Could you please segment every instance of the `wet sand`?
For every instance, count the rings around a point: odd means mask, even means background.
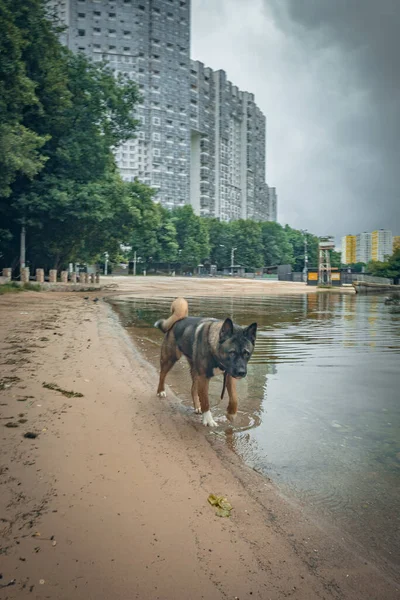
[[[12,585],[0,588],[0,599],[157,599],[277,599],[289,597],[299,599],[398,599],[399,587],[384,570],[365,560],[360,549],[343,542],[341,532],[315,520],[306,507],[282,497],[271,483],[247,467],[199,422],[199,417],[185,413],[170,391],[167,401],[155,397],[156,371],[139,356],[109,305],[105,301],[93,302],[94,293],[86,301],[82,294],[25,293],[0,297],[1,354],[0,427],[1,436],[0,487],[1,574],[0,587],[16,580]],[[207,501],[209,493],[224,494],[234,506],[230,519],[218,518]],[[151,284],[153,295],[176,295],[176,290],[150,277],[144,286],[138,278],[134,283],[137,295],[147,295]],[[72,398],[42,385],[55,384],[61,389],[84,395]],[[191,295],[207,295],[202,285],[191,279]],[[23,438],[25,432],[39,433],[36,439]],[[179,282],[179,293],[187,293],[184,284]],[[4,427],[13,422],[19,427]]]

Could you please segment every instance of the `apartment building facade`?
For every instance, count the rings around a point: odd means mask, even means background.
[[[376,230],[371,233],[371,260],[378,261],[384,261],[387,256],[391,256],[393,252],[393,238],[391,230],[387,230],[379,229],[381,230]]]
[[[372,232],[365,232],[354,235],[347,235],[342,238],[342,253],[341,262],[344,264],[352,264],[358,262],[367,263],[372,260],[377,261],[384,261],[386,257],[392,255],[394,248],[394,239],[390,230],[379,229]]]
[[[341,256],[341,260],[342,264],[353,264],[357,262],[356,251],[356,246],[357,236],[353,235],[348,235],[343,237],[342,236]]]
[[[224,70],[215,71],[190,58],[190,0],[50,0],[50,7],[67,29],[62,35],[62,41],[74,52],[82,52],[95,61],[106,60],[115,73],[122,73],[138,83],[143,100],[135,111],[140,125],[135,139],[129,140],[115,149],[116,161],[124,180],[132,181],[136,178],[157,190],[156,201],[171,209],[190,202],[198,215],[220,218],[227,221],[242,218],[261,220],[276,220],[276,191],[270,192],[265,180],[266,118],[256,105],[252,94],[241,91],[229,81]]]
[[[200,62],[191,60],[190,94],[191,142],[191,199],[197,213],[203,216],[217,217],[225,221],[239,219],[270,220],[270,209],[269,190],[265,180],[265,172],[266,122],[265,117],[256,105],[252,94],[241,91],[227,79],[225,71],[221,70],[215,71]],[[276,216],[276,192],[273,188],[274,212]]]

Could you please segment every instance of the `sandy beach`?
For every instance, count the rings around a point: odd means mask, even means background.
[[[316,519],[307,507],[282,496],[275,485],[248,467],[200,422],[200,416],[185,413],[171,391],[165,400],[155,396],[157,373],[139,354],[106,299],[110,294],[129,293],[139,297],[187,295],[240,295],[315,292],[302,284],[279,285],[272,282],[195,280],[191,278],[146,278],[109,278],[106,282],[120,287],[95,294],[30,292],[0,296],[0,421],[1,443],[0,474],[0,599],[113,600],[283,599],[310,600],[314,599],[389,600],[400,597],[400,585],[381,563],[366,560],[360,547],[350,544],[340,531]],[[230,518],[219,518],[206,500],[210,493],[225,495],[234,507]],[[28,433],[38,434],[33,438],[23,437]]]

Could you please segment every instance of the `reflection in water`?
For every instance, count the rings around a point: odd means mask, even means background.
[[[340,523],[370,551],[380,555],[393,566],[400,556],[399,531],[400,509],[399,479],[400,465],[400,407],[399,396],[400,314],[391,314],[381,298],[323,293],[312,295],[251,298],[194,298],[189,300],[190,314],[223,318],[229,316],[243,326],[257,320],[259,329],[255,351],[249,366],[247,378],[238,382],[239,412],[234,428],[225,419],[227,399],[220,401],[222,377],[211,380],[210,393],[214,417],[220,424],[228,445],[248,463],[275,480],[289,494],[295,494],[307,503],[329,515],[336,523]],[[130,330],[147,359],[157,365],[162,334],[151,326],[157,318],[168,315],[171,299],[126,299],[114,301],[123,323]],[[182,359],[169,375],[168,382],[185,405],[191,406],[189,371]]]

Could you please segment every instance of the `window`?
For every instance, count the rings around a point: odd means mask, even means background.
[[[152,9],[154,13],[159,14],[160,14],[160,9],[157,7],[153,7],[153,9]]]
[[[78,35],[81,37],[85,36],[85,30],[81,29],[78,30]]]
[[[101,28],[99,28],[95,27],[94,30],[93,29],[95,35],[100,35],[101,31]]]
[[[154,148],[153,151],[153,156],[155,157],[159,157],[160,155],[160,149],[156,148]]]
[[[114,45],[109,45],[109,50],[115,50],[116,48],[116,46]]]
[[[112,12],[109,13],[109,18],[114,19],[116,17],[116,13]]]
[[[139,10],[144,11],[145,11],[145,6],[143,5],[139,5]]]
[[[125,52],[130,52],[130,47],[124,47],[123,50]]]
[[[78,13],[78,17],[81,18],[85,18],[86,14],[84,13]]]
[[[93,44],[93,48],[97,50],[99,50],[101,48],[100,44]]]
[[[167,49],[171,49],[173,48],[173,44],[168,42],[167,43],[166,45]]]
[[[131,35],[131,31],[123,31],[124,37],[130,37]]]
[[[111,36],[115,36],[116,34],[116,30],[114,29],[110,29],[109,28],[108,33]]]
[[[159,117],[153,117],[153,124],[156,125],[160,125],[161,122]]]
[[[161,138],[159,133],[153,133],[153,140],[156,141],[160,141]]]
[[[94,16],[101,16],[101,12],[99,11],[94,11]]]

